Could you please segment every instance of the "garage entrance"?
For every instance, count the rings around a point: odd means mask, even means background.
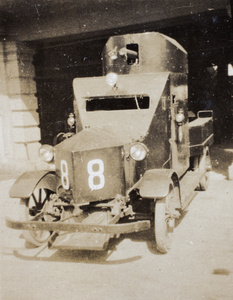
[[[210,109],[214,111],[214,124],[215,142],[222,142],[233,139],[233,77],[228,74],[228,65],[233,63],[233,44],[228,41],[233,40],[231,19],[225,12],[216,14],[211,11],[202,14],[194,15],[188,19],[184,19],[180,25],[174,25],[170,27],[164,27],[160,24],[156,23],[146,24],[129,28],[117,29],[113,34],[119,34],[148,31],[158,31],[167,35],[178,41],[188,52],[189,66],[189,109],[195,113],[200,110]],[[41,132],[41,143],[53,144],[53,140],[57,133],[66,130],[67,125],[66,121],[70,112],[73,111],[73,95],[72,82],[75,77],[98,76],[102,74],[101,57],[102,50],[109,36],[102,32],[101,37],[87,40],[81,40],[77,38],[76,40],[61,40],[54,42],[49,42],[45,41],[38,44],[34,62],[36,73],[37,95],[39,107],[40,124]]]
[[[54,138],[58,133],[67,129],[67,119],[70,112],[73,112],[73,92],[72,83],[74,78],[77,77],[98,76],[102,74],[101,55],[102,49],[107,39],[101,39],[99,40],[65,42],[59,41],[59,43],[42,43],[37,46],[37,50],[34,59],[34,63],[36,74],[35,81],[36,79],[38,105],[40,121],[41,137],[41,143],[52,144]]]

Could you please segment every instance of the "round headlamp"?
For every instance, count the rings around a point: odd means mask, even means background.
[[[184,110],[183,109],[179,109],[178,113],[176,115],[176,122],[178,123],[182,123],[183,122],[185,118],[184,114]]]
[[[117,74],[113,72],[111,72],[107,74],[106,77],[106,81],[108,85],[112,87],[116,85],[118,78]]]
[[[148,150],[146,146],[144,144],[140,143],[135,143],[137,144],[132,145],[130,149],[130,156],[136,161],[140,161],[144,160],[148,152]]]
[[[72,128],[75,123],[75,118],[73,113],[70,113],[68,119],[67,120],[67,124]]]
[[[44,144],[46,145],[42,145],[39,150],[39,157],[45,162],[51,162],[53,160],[54,156],[54,147],[53,147],[50,145]]]

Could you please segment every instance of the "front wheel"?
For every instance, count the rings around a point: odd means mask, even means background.
[[[161,200],[156,200],[155,204],[154,223],[155,229],[154,227],[156,246],[160,253],[167,253],[171,246],[172,239],[175,223],[175,217],[176,213],[175,209],[175,205],[179,199],[179,190],[177,186],[174,186],[173,181],[169,187],[169,194]]]
[[[21,211],[21,218],[26,221],[34,220],[36,217],[37,221],[46,221],[45,216],[41,213],[44,207],[49,200],[49,196],[53,192],[49,190],[44,188],[35,188],[32,193],[30,197],[25,199],[21,199],[20,203]],[[27,230],[23,231],[23,236],[28,244],[32,247],[37,247],[42,245],[50,239],[51,232],[44,230]]]

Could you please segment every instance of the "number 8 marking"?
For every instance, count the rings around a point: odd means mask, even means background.
[[[100,159],[95,159],[90,161],[89,161],[87,166],[88,174],[90,175],[88,179],[88,183],[91,190],[98,190],[103,188],[105,184],[105,178],[103,174],[104,170],[104,164],[102,160]],[[99,184],[95,184],[94,182],[94,178],[97,178],[95,177],[99,178]],[[98,165],[98,170],[96,171],[92,170],[94,165]]]
[[[67,190],[69,189],[69,185],[68,170],[68,166],[66,161],[65,160],[61,160],[61,174],[62,186]]]

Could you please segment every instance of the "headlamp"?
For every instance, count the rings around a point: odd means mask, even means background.
[[[108,56],[113,60],[116,60],[118,56],[117,51],[117,45],[114,49],[108,52]]]
[[[184,114],[184,110],[183,109],[179,109],[178,113],[176,115],[176,122],[178,123],[182,123],[183,122],[185,118]]]
[[[72,129],[75,123],[75,118],[73,113],[70,113],[68,118],[67,121],[68,124]]]
[[[116,85],[118,78],[117,74],[113,72],[111,72],[107,74],[106,77],[106,81],[108,85],[112,87]]]
[[[140,143],[135,143],[135,144],[131,146],[130,151],[130,156],[136,161],[140,161],[144,160],[148,152],[148,150],[146,146],[144,144]]]
[[[54,156],[54,147],[53,147],[50,145],[44,144],[46,145],[42,145],[39,150],[39,157],[45,162],[51,162],[53,160]]]

